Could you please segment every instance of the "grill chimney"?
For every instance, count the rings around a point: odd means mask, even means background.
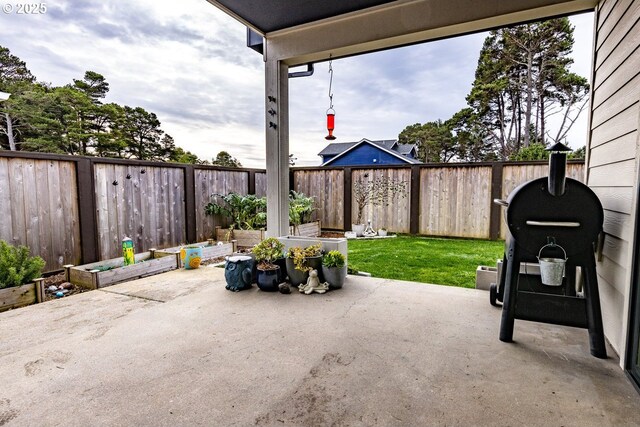
[[[554,196],[562,196],[565,191],[566,169],[567,153],[572,152],[571,148],[561,143],[557,143],[546,150],[551,152],[549,159],[548,192]]]

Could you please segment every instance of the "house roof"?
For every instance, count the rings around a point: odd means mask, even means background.
[[[334,156],[339,154],[359,143],[363,141],[340,143],[331,143],[324,148],[318,155],[323,156]],[[397,140],[369,140],[365,138],[363,139],[387,150],[393,150],[397,144]],[[408,153],[412,150],[410,148],[402,152],[398,151],[403,155]],[[413,147],[413,145],[409,144],[402,144],[407,146]]]
[[[331,156],[339,154],[358,143],[359,142],[348,142],[346,143],[331,143],[324,148],[318,155],[323,156]]]
[[[398,144],[396,149],[400,154],[405,155],[410,154],[412,150],[416,147],[415,144]]]
[[[321,156],[334,156],[322,164],[321,166],[325,166],[356,148],[358,146],[365,143],[374,145],[380,149],[408,163],[415,164],[420,164],[421,162],[415,159],[406,156],[415,145],[409,144],[397,144],[397,140],[378,140],[374,141],[363,138],[361,141],[344,143],[331,143],[318,154]],[[403,152],[397,151],[394,146],[403,147]]]

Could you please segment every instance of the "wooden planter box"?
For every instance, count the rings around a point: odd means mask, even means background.
[[[0,289],[0,312],[37,303],[43,302],[45,293],[44,288],[44,278],[40,278],[31,283],[20,286]]]
[[[180,264],[179,254],[173,254],[160,256],[154,251],[140,253],[135,255],[136,264],[124,266],[122,257],[112,259],[79,266],[66,265],[66,279],[75,285],[90,289],[96,289],[105,287],[130,280],[136,279],[153,275],[176,269]],[[113,267],[105,271],[100,271],[98,267]]]
[[[221,241],[226,241],[229,239],[233,239],[237,241],[237,246],[242,247],[252,247],[254,246],[266,238],[266,230],[234,230],[224,229],[220,227],[216,227],[216,240]],[[291,235],[307,237],[317,237],[321,235],[321,221],[314,221],[314,222],[302,224],[298,226],[290,226],[289,233]]]
[[[155,257],[178,256],[179,263],[179,267],[183,267],[180,257],[180,251],[182,247],[189,246],[198,246],[202,247],[202,260],[232,255],[235,252],[237,243],[235,239],[230,242],[219,245],[212,239],[205,242],[201,242],[182,246],[173,247],[155,251]]]
[[[319,237],[321,234],[321,221],[318,220],[313,222],[297,225],[299,226],[290,226],[289,235],[307,237]]]

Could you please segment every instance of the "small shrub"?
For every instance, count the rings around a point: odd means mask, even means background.
[[[278,259],[282,257],[284,246],[277,238],[270,237],[262,241],[253,247],[252,252],[255,256],[258,263],[258,267],[264,270],[274,268],[274,262]]]
[[[304,272],[312,270],[312,268],[306,265],[306,258],[315,257],[321,255],[321,244],[320,243],[308,246],[304,248],[302,247],[291,247],[287,253],[287,257],[292,259],[294,263],[296,269]]]
[[[15,247],[0,239],[0,289],[19,286],[28,283],[41,276],[42,270],[45,266],[45,262],[42,258],[37,256],[31,258],[29,249],[25,246]]]
[[[323,256],[323,260],[322,262],[325,267],[332,268],[340,268],[344,267],[345,263],[345,257],[340,251],[334,250],[329,252]]]

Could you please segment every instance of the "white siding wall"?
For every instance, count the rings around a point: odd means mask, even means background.
[[[596,28],[593,85],[587,183],[598,195],[605,209],[605,242],[601,260],[598,264],[598,275],[605,333],[614,348],[623,360],[626,342],[632,266],[632,251],[634,239],[638,184],[638,126],[640,113],[640,0],[603,0],[596,9]]]

